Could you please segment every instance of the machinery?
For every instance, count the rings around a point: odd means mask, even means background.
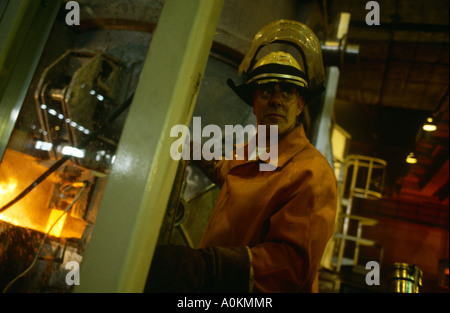
[[[141,207],[128,200],[123,206],[117,203],[130,198],[139,201],[139,191],[131,185],[150,172],[146,167],[154,159],[151,154],[156,151],[154,142],[159,143],[160,122],[167,123],[161,110],[158,115],[151,112],[153,102],[168,108],[167,100],[147,95],[152,87],[158,94],[172,98],[175,115],[179,114],[174,124],[187,123],[193,108],[212,39],[214,27],[220,13],[221,1],[199,1],[195,2],[123,0],[78,1],[79,11],[66,10],[67,1],[5,1],[0,5],[0,64],[1,68],[0,97],[0,290],[4,292],[72,292],[77,285],[69,279],[73,273],[90,267],[86,260],[94,260],[97,256],[106,258],[105,262],[93,261],[95,275],[81,274],[81,288],[91,288],[100,281],[102,289],[124,290],[106,280],[121,278],[120,270],[116,267],[112,276],[108,266],[115,253],[127,256],[119,250],[128,248],[129,244],[116,244],[135,230],[130,228],[127,219],[134,219],[143,225],[148,235],[138,235],[138,243],[143,244],[147,238],[156,240],[162,221],[136,216]],[[146,58],[163,5],[167,8],[166,21],[159,26],[161,34],[157,48],[170,36],[176,49],[165,72],[179,70],[181,73],[169,73],[169,80],[147,78],[157,71],[151,69],[144,73],[145,64],[158,59],[167,59],[167,50],[150,58]],[[164,182],[156,185],[163,188],[153,199],[159,204],[149,207],[163,217],[166,206],[164,192],[169,196],[173,181],[170,168],[176,168],[176,163],[169,159],[166,170],[159,164]],[[128,130],[128,137],[144,137],[134,147],[148,149],[141,153],[134,150],[130,157],[120,158],[118,141],[124,136],[125,122],[131,114],[131,127],[138,126],[137,130]],[[176,64],[183,54],[178,52],[178,46],[191,37],[182,32],[191,32],[197,35],[189,46],[195,59],[204,54],[204,62],[187,62],[188,68]],[[126,269],[143,269],[136,282],[144,279],[151,260],[152,249],[147,246],[136,251],[145,251],[148,256],[131,258],[139,262],[145,258],[143,266],[127,266]],[[174,76],[193,77],[197,78],[182,91],[169,88]],[[123,169],[126,162],[128,180],[110,176],[114,164]],[[108,205],[105,196],[108,184],[120,191],[111,193],[119,199]],[[79,15],[81,25],[65,23],[67,13]],[[114,218],[114,227],[106,226],[110,234],[101,234],[102,225],[98,221],[105,221]],[[179,24],[169,21],[183,11],[184,24],[177,30],[172,29]],[[144,80],[136,105],[135,96],[140,79]],[[131,174],[129,166],[139,164],[138,175]],[[207,30],[203,45],[199,35],[203,29]],[[109,244],[114,246],[106,254],[100,251]],[[191,100],[191,111],[183,111],[183,107],[188,105]],[[143,187],[142,197],[147,197],[148,189]],[[101,204],[106,217],[100,218]],[[155,61],[155,66],[164,66],[164,62]],[[85,257],[91,245],[91,257]],[[202,18],[213,13],[214,19]],[[196,22],[201,15],[203,23]],[[101,233],[94,236],[94,229]],[[143,118],[139,124],[133,122]]]
[[[23,123],[27,123],[27,117],[19,118],[10,143],[5,152],[0,166],[1,188],[0,238],[2,257],[0,263],[2,289],[29,292],[54,290],[65,291],[71,286],[65,284],[66,262],[75,260],[81,262],[85,245],[89,240],[108,173],[114,161],[115,153],[123,122],[115,116],[114,121],[108,118],[118,109],[124,93],[120,79],[127,76],[124,63],[106,54],[86,51],[68,51],[45,69],[39,78],[37,86],[33,91],[34,100],[24,104],[32,113],[35,109],[36,119],[25,133]],[[27,270],[32,271],[16,285],[11,284],[13,278]],[[42,280],[31,280],[36,275],[47,273]],[[25,251],[30,251],[26,259],[20,257]],[[31,269],[28,257],[34,256]]]
[[[65,281],[72,261],[85,265],[88,273],[95,271],[96,277],[84,273],[85,290],[139,291],[156,241],[177,243],[195,247],[219,189],[199,175],[194,168],[166,160],[169,151],[160,152],[159,147],[168,143],[169,135],[162,132],[168,124],[189,123],[195,106],[195,115],[201,115],[205,121],[219,124],[248,123],[251,110],[244,112],[231,107],[226,80],[237,69],[219,57],[217,46],[226,45],[222,29],[214,52],[210,50],[221,8],[220,1],[196,1],[194,5],[179,1],[98,0],[81,2],[81,26],[70,26],[65,24],[65,2],[32,1],[23,21],[30,20],[36,29],[14,38],[15,43],[33,47],[8,54],[6,60],[23,62],[13,70],[5,64],[5,72],[12,73],[0,86],[0,290],[7,292],[70,292],[75,287]],[[0,31],[12,11],[27,2],[10,0],[0,3]],[[327,49],[327,56],[333,54],[333,60],[342,60],[342,55],[349,52],[341,30],[333,49]],[[311,132],[317,139],[320,117],[327,117],[321,106],[311,114]],[[199,92],[201,81],[221,89],[219,93],[213,88],[215,99],[205,90]],[[167,14],[158,26],[161,36],[153,34],[165,1]],[[213,113],[202,104],[216,101],[217,105]],[[173,21],[180,14],[186,19],[182,27]],[[187,88],[179,88],[172,77],[179,77]],[[147,61],[150,42],[155,42],[155,49]],[[148,108],[150,100],[157,107],[156,114]],[[47,20],[56,22],[41,29],[35,26],[48,24]],[[163,77],[150,76],[157,68]],[[322,49],[329,44],[321,35]],[[208,60],[205,77],[203,72],[208,55],[213,56]],[[147,84],[138,90],[140,80]],[[108,267],[109,258],[117,262]],[[133,138],[145,138],[146,144]],[[209,116],[214,116],[215,121],[208,121]],[[132,99],[137,101],[128,109]],[[145,126],[140,117],[145,115]],[[218,75],[228,75],[224,80]],[[171,57],[165,64],[169,52]],[[98,234],[93,232],[95,224]],[[99,280],[103,285],[95,285]],[[4,116],[12,117],[5,121]]]
[[[116,151],[133,94],[137,77],[141,68],[142,58],[138,50],[145,51],[148,47],[149,40],[125,61],[121,60],[121,54],[116,51],[108,52],[88,45],[85,36],[97,37],[97,43],[110,34],[100,31],[75,33],[57,21],[33,77],[0,164],[0,289],[4,292],[69,292],[74,286],[66,282],[66,277],[71,269],[69,262],[81,263],[86,246],[90,240],[107,179],[116,157]],[[121,36],[112,48],[119,49],[126,44]],[[59,37],[60,46],[53,45]],[[72,41],[69,45],[67,39]]]

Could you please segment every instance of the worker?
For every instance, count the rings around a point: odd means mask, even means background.
[[[243,161],[238,158],[207,161],[203,160],[200,165],[221,188],[211,216],[197,249],[181,246],[163,246],[156,249],[147,283],[146,291],[173,292],[318,292],[318,272],[325,247],[333,232],[337,203],[336,179],[332,169],[326,160],[307,139],[303,125],[298,120],[311,95],[310,80],[302,67],[292,54],[277,50],[266,55],[256,62],[241,85],[229,84],[239,97],[252,107],[258,125],[276,125],[278,133],[276,145],[270,144],[270,149],[278,149],[276,168],[270,171],[261,171],[258,164],[265,161],[258,158],[257,147],[246,149]]]

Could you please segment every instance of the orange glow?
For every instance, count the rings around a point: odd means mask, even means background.
[[[52,236],[60,237],[62,232],[67,215],[63,210],[53,209],[52,210],[49,217],[45,231],[47,233],[50,229],[49,235]]]
[[[27,214],[23,214],[23,208],[17,203],[14,210],[8,210],[4,212],[0,213],[0,219],[11,224],[18,226],[23,225],[27,225],[31,224],[30,220]],[[15,194],[17,185],[17,181],[14,179],[8,179],[7,182],[0,182],[0,206],[5,204],[9,201],[1,201],[4,199],[9,198],[8,195]]]
[[[78,188],[82,188],[84,186],[84,182],[76,182],[72,184],[73,187]]]
[[[55,183],[59,183],[59,178],[55,175],[51,175],[22,199],[0,214],[0,220],[13,225],[31,229],[44,233],[46,233],[51,226],[62,213],[64,211],[48,207]],[[34,180],[46,170],[34,157],[14,150],[7,149],[0,165],[0,207],[8,203],[23,190]],[[70,214],[65,214],[52,229],[49,235],[57,237],[72,238],[81,238],[87,223],[82,219],[73,218]]]
[[[14,191],[17,185],[17,183],[15,180],[11,179],[9,179],[7,183],[3,182],[0,182],[0,197],[2,197]]]

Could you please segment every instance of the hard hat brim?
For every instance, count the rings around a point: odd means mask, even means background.
[[[233,84],[235,83],[228,79],[227,83],[232,90],[246,103],[253,106],[253,94],[256,88],[259,84],[272,83],[289,83],[298,87],[302,96],[306,93],[308,86],[305,74],[299,69],[293,66],[292,65],[273,64],[264,64],[254,69],[249,75],[243,84],[239,85]]]
[[[255,89],[255,85],[251,84],[245,84],[237,85],[230,79],[227,80],[227,85],[234,91],[237,96],[246,103],[251,106],[253,106],[253,96]]]
[[[248,105],[253,106],[253,96],[258,84],[254,82],[249,84],[244,84],[236,85],[231,79],[227,79],[227,84],[235,93],[238,97]],[[300,94],[305,100],[306,104],[314,100],[323,93],[325,89],[323,85],[318,87],[314,92],[310,92],[305,88],[298,85],[300,90],[301,90]],[[278,82],[278,83],[282,82],[293,83],[288,80],[284,79],[283,80],[277,79],[279,80],[265,81],[259,80],[260,83]]]
[[[290,82],[301,87],[308,88],[308,85],[305,74],[301,70],[296,68],[292,66],[277,64],[266,64],[261,66],[254,69],[250,74],[246,82],[247,84],[252,82],[263,83],[259,81],[278,80],[285,80]]]

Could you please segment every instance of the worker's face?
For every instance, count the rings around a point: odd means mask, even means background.
[[[298,114],[299,116],[303,110],[304,104],[305,103],[304,98],[300,96],[296,88],[291,84],[273,84],[262,84],[258,86],[255,92],[253,100],[253,111],[256,117],[258,125],[278,125],[278,135],[282,136],[288,133],[295,128]]]

